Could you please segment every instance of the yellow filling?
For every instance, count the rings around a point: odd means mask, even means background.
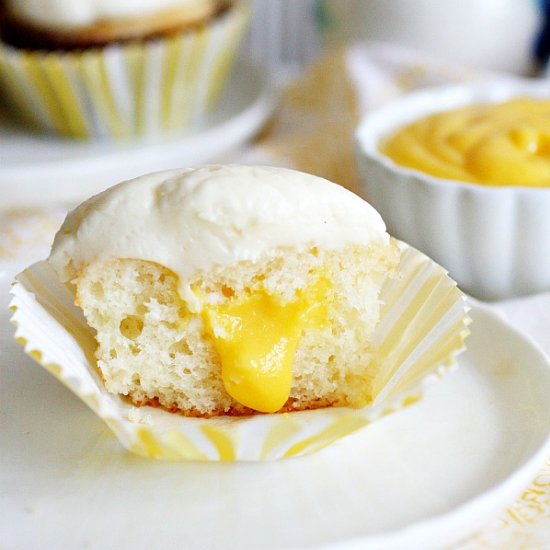
[[[289,398],[292,382],[292,368],[294,356],[300,337],[305,329],[321,329],[327,326],[327,313],[324,301],[331,282],[322,275],[317,281],[298,293],[292,301],[282,303],[280,297],[272,295],[265,290],[258,290],[239,296],[231,297],[224,305],[204,305],[203,316],[207,329],[213,337],[221,360],[222,378],[226,391],[239,403],[257,411],[268,413],[277,412]]]
[[[519,98],[498,104],[474,105],[426,117],[399,130],[381,144],[380,150],[397,164],[422,171],[433,176],[494,186],[514,185],[540,187],[550,186],[550,101],[525,98]]]

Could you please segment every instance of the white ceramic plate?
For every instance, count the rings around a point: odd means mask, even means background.
[[[121,143],[68,140],[48,135],[31,133],[24,128],[0,116],[0,207],[6,207],[27,204],[42,204],[46,196],[49,201],[78,202],[116,183],[148,172],[208,162],[236,148],[256,133],[272,112],[275,102],[274,90],[269,77],[264,71],[249,61],[241,59],[237,63],[219,106],[207,118],[202,126],[191,133],[147,142],[132,141]]]
[[[0,544],[3,550],[50,549],[67,550],[76,548],[134,550],[144,548],[226,549],[347,548],[437,548],[465,537],[495,516],[527,486],[550,453],[550,365],[538,348],[487,310],[474,305],[472,331],[467,352],[461,356],[459,368],[430,387],[423,401],[388,417],[312,456],[271,463],[217,463],[155,462],[125,452],[111,433],[85,405],[30,359],[11,340],[12,330],[4,313],[0,325]],[[8,277],[4,277],[1,294],[5,311]]]

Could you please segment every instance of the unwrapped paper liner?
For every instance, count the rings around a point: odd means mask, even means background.
[[[26,352],[82,399],[111,429],[123,445],[131,451],[149,457],[177,460],[271,460],[311,453],[387,414],[418,399],[425,381],[442,374],[454,364],[457,353],[463,349],[469,323],[468,308],[463,295],[441,267],[413,248],[403,245],[399,277],[385,284],[382,293],[383,306],[375,340],[379,350],[377,361],[380,373],[373,383],[373,404],[363,408],[327,408],[308,411],[277,414],[262,414],[246,417],[191,418],[150,407],[135,407],[121,398],[106,391],[94,359],[95,341],[68,287],[60,283],[50,265],[43,260],[18,275],[12,289],[12,322],[17,326],[15,336]]]
[[[198,126],[208,110],[219,96],[232,66],[239,41],[245,29],[249,14],[243,3],[238,3],[225,13],[204,23],[173,36],[142,41],[74,51],[56,51],[24,50],[0,43],[0,89],[10,107],[10,112],[16,113],[30,125],[67,136],[79,138],[109,137],[119,139],[136,136],[149,136],[187,130]]]

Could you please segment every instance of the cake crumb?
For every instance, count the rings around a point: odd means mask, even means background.
[[[127,419],[131,422],[135,424],[139,424],[152,425],[152,417],[150,413],[146,413],[142,411],[139,408],[135,407],[130,409],[127,415]]]

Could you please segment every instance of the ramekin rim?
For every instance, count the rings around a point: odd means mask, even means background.
[[[550,86],[542,81],[533,81],[526,79],[516,78],[507,82],[460,84],[445,84],[415,91],[387,102],[364,115],[356,126],[354,133],[354,141],[356,156],[365,158],[382,166],[387,170],[401,177],[413,178],[434,187],[441,189],[457,188],[457,184],[474,192],[486,194],[519,194],[528,195],[544,193],[550,193],[550,186],[538,187],[505,184],[494,186],[430,175],[420,170],[399,165],[380,151],[377,145],[382,137],[394,129],[432,113],[442,112],[475,102],[496,102],[526,95],[532,97],[550,97]],[[393,118],[387,115],[397,108],[404,111],[409,106],[409,112],[402,112]],[[422,106],[419,110],[414,109],[418,104]]]

